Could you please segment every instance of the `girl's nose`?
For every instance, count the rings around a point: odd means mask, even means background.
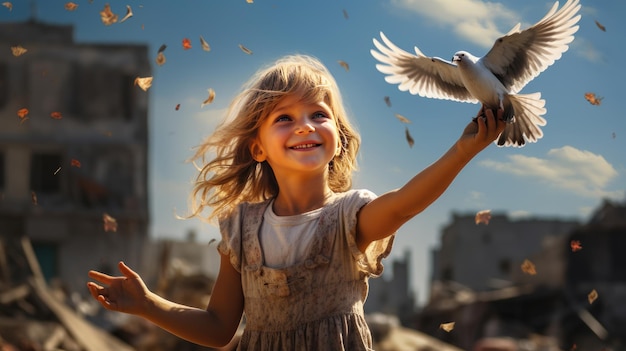
[[[297,125],[296,129],[296,133],[300,134],[304,134],[313,132],[316,130],[315,129],[308,119],[304,119]]]

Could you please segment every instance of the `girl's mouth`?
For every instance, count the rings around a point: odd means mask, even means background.
[[[291,147],[291,149],[304,149],[313,148],[318,146],[321,144],[315,144],[311,143],[309,144],[302,144]]]

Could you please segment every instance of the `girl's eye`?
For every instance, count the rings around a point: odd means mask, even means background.
[[[292,120],[291,119],[288,115],[282,115],[278,117],[275,120],[275,122],[288,121]]]
[[[328,118],[327,114],[323,112],[317,112],[312,115],[312,118]]]

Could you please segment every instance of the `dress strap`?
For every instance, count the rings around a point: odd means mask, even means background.
[[[241,214],[243,223],[242,236],[242,244],[243,248],[242,252],[244,257],[244,269],[248,270],[257,271],[263,264],[263,257],[259,240],[259,233],[263,220],[263,214],[271,200],[269,200],[258,203],[249,204]]]
[[[320,265],[324,265],[329,263],[332,255],[332,251],[335,239],[334,230],[337,223],[337,210],[336,208],[339,204],[335,197],[331,203],[325,205],[320,216],[315,233],[315,239],[314,239],[307,258],[304,263],[304,267],[311,269]]]

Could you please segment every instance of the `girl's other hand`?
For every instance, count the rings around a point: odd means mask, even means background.
[[[92,296],[106,309],[116,311],[137,315],[142,315],[146,308],[151,293],[139,275],[122,262],[119,262],[118,267],[123,276],[111,276],[95,271],[89,271],[88,276],[99,283],[88,282],[87,286]]]

